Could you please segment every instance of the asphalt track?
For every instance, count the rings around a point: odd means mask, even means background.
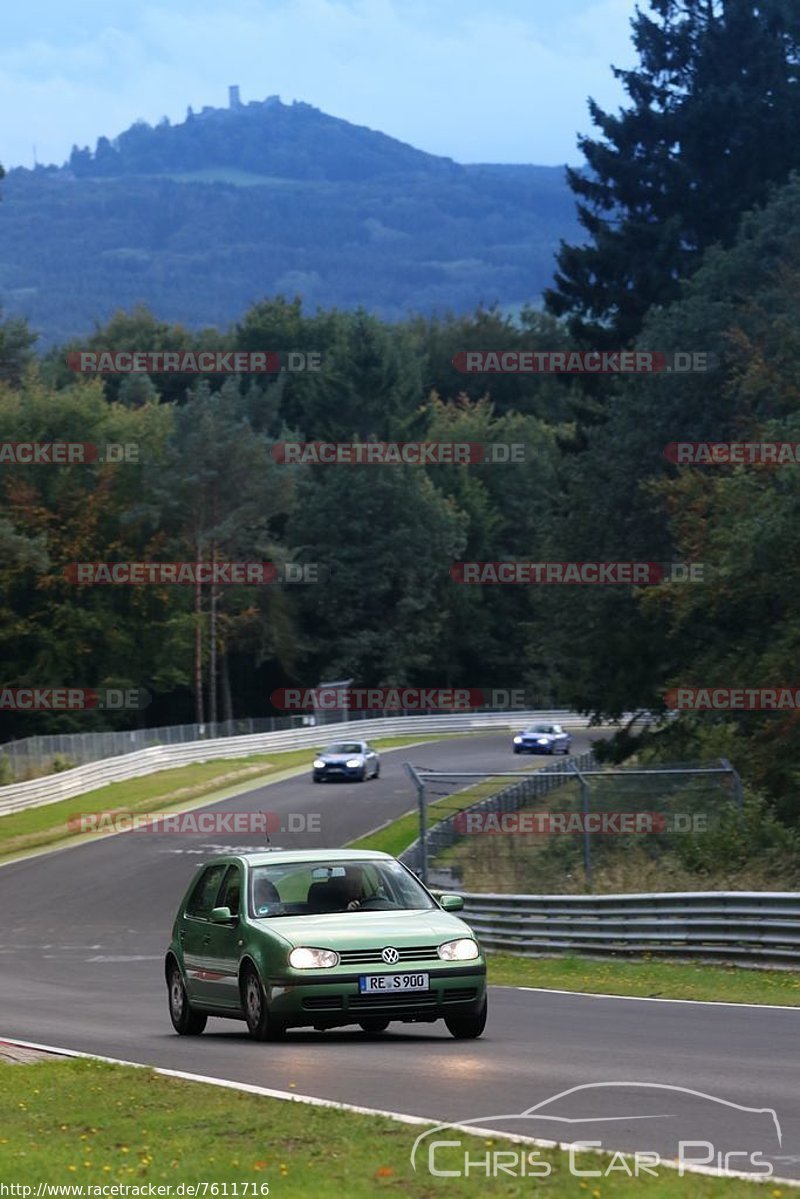
[[[367,1037],[361,1031],[292,1032],[282,1044],[254,1044],[240,1023],[212,1018],[202,1038],[178,1038],[169,1024],[161,964],[174,911],[196,867],[211,854],[237,846],[264,844],[261,838],[126,833],[3,866],[0,870],[0,1035],[368,1107],[447,1121],[469,1122],[555,1141],[592,1140],[606,1148],[653,1151],[674,1158],[679,1140],[706,1142],[684,1152],[687,1159],[733,1170],[765,1171],[770,1161],[777,1176],[800,1179],[800,1010],[640,1001],[492,987],[487,1031],[477,1042],[456,1042],[441,1025],[392,1025],[384,1036]],[[414,795],[402,762],[465,770],[514,769],[531,764],[509,754],[509,736],[494,734],[383,753],[381,778],[367,783],[313,785],[307,776],[269,785],[214,805],[212,810],[319,813],[320,832],[272,836],[285,848],[342,844],[413,807]],[[572,752],[581,752],[598,733],[576,735]],[[536,1106],[537,1114],[521,1119],[501,1120]],[[409,1152],[417,1133],[409,1129]]]

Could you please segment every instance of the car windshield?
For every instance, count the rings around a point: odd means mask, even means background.
[[[334,743],[328,746],[323,752],[329,754],[358,754],[362,752],[363,748],[361,743]]]
[[[526,730],[528,733],[545,734],[550,734],[554,732],[553,726],[540,724],[539,725],[535,725]]]
[[[388,910],[428,910],[436,907],[435,903],[410,872],[396,861],[347,861],[330,864],[315,862],[269,863],[252,868],[250,882],[250,914],[258,919],[352,911],[357,916],[360,912]]]

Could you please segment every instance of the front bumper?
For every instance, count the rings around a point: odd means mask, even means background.
[[[542,745],[535,742],[523,742],[515,745],[515,749],[524,752],[548,754],[554,752],[557,747],[554,743],[549,743]]]
[[[388,992],[362,995],[359,990],[359,977],[383,972],[370,967],[329,978],[322,974],[303,980],[270,980],[267,989],[268,1004],[275,1018],[288,1027],[308,1025],[331,1027],[356,1023],[371,1016],[400,1021],[434,1021],[450,1014],[462,1014],[479,1010],[486,997],[486,965],[476,963],[442,968],[426,963],[416,967],[403,963],[403,973],[427,973],[430,977],[430,990],[423,992]]]
[[[329,766],[322,769],[313,769],[313,775],[314,779],[322,781],[328,779],[357,779],[361,777],[365,770],[364,764],[353,768],[338,766]]]

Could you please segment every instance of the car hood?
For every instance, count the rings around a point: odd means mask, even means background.
[[[374,912],[367,911],[281,917],[256,921],[295,947],[300,945],[338,949],[364,949],[391,945],[398,948],[423,944],[438,944],[450,939],[474,935],[464,921],[439,909],[418,911]]]

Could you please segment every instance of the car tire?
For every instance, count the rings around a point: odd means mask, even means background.
[[[168,996],[170,1016],[174,1029],[179,1035],[188,1036],[201,1035],[207,1023],[207,1015],[191,1008],[178,964],[173,961],[168,974]]]
[[[270,1017],[263,984],[257,971],[251,966],[246,966],[242,973],[241,982],[241,999],[248,1030],[252,1038],[261,1041],[276,1040],[282,1038],[286,1030],[284,1026]]]
[[[373,777],[377,780],[380,776],[380,765],[381,764],[377,763]]]
[[[447,1016],[445,1020],[446,1027],[453,1037],[457,1039],[474,1039],[480,1037],[484,1030],[487,1017],[487,1002],[485,999],[483,1005],[477,1012]]]
[[[519,754],[522,752],[520,748],[515,746],[513,749],[513,753],[515,754]]]
[[[358,782],[362,783],[366,781],[368,777],[366,764],[358,777]]]
[[[314,783],[321,783],[322,779],[319,777],[313,774],[312,779]]]
[[[372,1019],[366,1019],[359,1022],[361,1028],[365,1033],[372,1034],[378,1034],[384,1032],[389,1027],[390,1020],[376,1017]]]
[[[571,747],[570,748],[569,742],[565,747],[563,753],[564,751],[564,755],[569,755]]]

